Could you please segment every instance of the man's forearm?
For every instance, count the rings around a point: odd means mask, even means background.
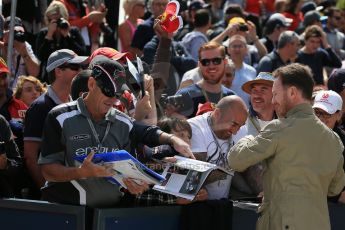
[[[63,182],[85,178],[81,170],[81,168],[73,167],[67,167],[57,163],[53,163],[51,164],[45,164],[41,165],[42,174],[47,181],[56,182]]]
[[[154,79],[155,83],[156,96],[155,96],[158,101],[160,97],[163,89],[166,87],[167,83],[170,73],[170,69],[171,65],[170,61],[171,55],[170,49],[171,43],[171,39],[165,38],[161,38],[157,49],[152,69],[151,74],[151,75]]]
[[[257,49],[258,51],[258,53],[260,57],[261,58],[267,54],[267,50],[264,44],[260,41],[258,37],[253,41],[253,43]]]
[[[154,147],[160,144],[161,144],[159,140],[160,138],[160,132],[158,127],[154,126],[149,126],[144,124],[140,122],[134,121],[133,126],[133,128],[130,133],[130,136],[134,143],[142,143],[150,147]]]
[[[45,180],[41,172],[40,166],[37,164],[37,160],[39,152],[41,142],[35,141],[24,141],[24,157],[26,166],[31,176],[38,188],[42,187],[44,185],[45,181]]]

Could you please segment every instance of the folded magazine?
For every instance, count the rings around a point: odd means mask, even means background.
[[[135,180],[139,182],[143,181],[149,184],[159,184],[165,180],[165,179],[162,175],[158,174],[147,167],[135,158],[125,150],[119,150],[119,151],[103,153],[96,153],[92,160],[95,164],[104,165],[111,165],[111,167],[115,173],[112,177],[105,177],[109,182],[117,184],[125,188],[127,188],[123,181],[124,178],[130,178]],[[79,164],[83,162],[87,155],[77,156],[74,158]]]
[[[179,156],[175,156],[176,162],[172,164],[168,164],[164,170],[163,175],[166,179],[163,183],[154,185],[153,189],[161,192],[170,194],[190,200],[193,200],[203,185],[215,182],[216,181],[225,179],[227,175],[231,175],[234,174],[230,171],[217,165],[202,161],[195,160]]]

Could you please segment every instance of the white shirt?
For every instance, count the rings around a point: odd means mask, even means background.
[[[190,70],[185,73],[184,74],[182,78],[181,83],[188,80],[192,80],[194,85],[195,84],[202,79],[199,69],[199,67],[197,67],[195,68]]]
[[[16,87],[17,81],[19,76],[24,75],[28,75],[28,73],[26,70],[26,66],[23,58],[21,56],[19,60],[18,70],[16,74],[17,61],[17,57],[20,55],[15,48],[12,57],[12,64],[10,69],[11,73],[11,76],[14,76],[10,83],[10,87],[14,89]],[[31,45],[27,42],[25,42],[26,49],[28,53],[28,54],[33,60],[37,60],[37,59],[32,49]]]
[[[192,147],[192,152],[206,152],[207,156],[208,162],[221,166],[228,169],[227,154],[232,144],[231,138],[227,140],[222,140],[213,135],[213,133],[209,125],[207,120],[210,113],[205,113],[205,114],[189,119],[188,121],[192,128],[192,136],[191,143]],[[228,175],[225,180],[216,181],[205,186],[208,192],[208,199],[217,199],[228,198],[229,194],[232,176]]]

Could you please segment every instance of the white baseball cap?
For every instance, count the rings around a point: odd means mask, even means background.
[[[316,94],[314,101],[313,108],[318,108],[323,110],[329,114],[333,114],[337,112],[338,111],[342,110],[342,106],[343,102],[341,96],[337,93],[335,91],[329,90],[327,91],[321,91]]]

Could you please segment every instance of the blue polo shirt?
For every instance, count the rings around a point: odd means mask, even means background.
[[[188,86],[177,91],[175,95],[181,95],[183,99],[184,103],[182,107],[180,108],[179,108],[178,112],[185,116],[189,118],[191,118],[195,116],[198,110],[198,105],[206,103],[207,101],[202,90],[200,86],[196,84],[195,84]],[[217,104],[221,98],[227,96],[231,95],[235,95],[235,93],[231,90],[223,86],[221,86],[221,93],[215,93],[205,92],[209,98],[211,102]]]
[[[63,103],[58,97],[51,87],[52,86],[48,86],[47,92],[43,94],[33,102],[29,109],[27,110],[24,123],[24,141],[37,141],[42,142],[42,137],[44,122],[49,111],[56,106]]]
[[[154,23],[154,19],[155,18],[151,17],[150,18],[146,20],[141,24],[139,24],[134,34],[131,45],[132,47],[137,48],[141,50],[143,50],[146,43],[147,43],[154,37],[155,33],[153,27]]]

